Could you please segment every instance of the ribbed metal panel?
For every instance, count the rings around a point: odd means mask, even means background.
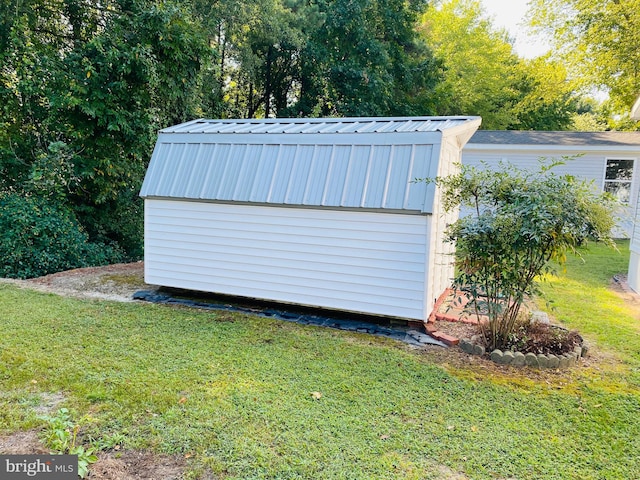
[[[298,145],[182,143],[159,142],[156,146],[140,196],[213,201],[327,207],[362,208],[377,210],[407,210],[422,212],[430,210],[425,204],[427,188],[433,188],[425,183],[413,183],[412,179],[430,176],[433,145]]]
[[[413,213],[432,213],[433,185],[412,182],[416,178],[436,176],[443,132],[456,128],[456,132],[475,129],[480,120],[470,117],[412,117],[408,118],[328,118],[318,119],[196,120],[161,130],[140,194],[144,198],[171,198],[191,200],[318,207],[402,211]]]

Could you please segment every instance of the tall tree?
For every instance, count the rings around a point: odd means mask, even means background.
[[[599,88],[608,92],[614,112],[620,113],[627,112],[640,92],[640,11],[637,0],[533,0],[530,4],[529,22],[540,31],[549,34],[554,41],[556,55],[566,63],[575,79],[586,89]]]
[[[45,2],[15,2],[2,19],[6,28],[0,35],[0,105],[0,156],[1,190],[34,189],[29,193],[53,198],[75,212],[93,238],[121,243],[136,257],[141,251],[141,206],[137,193],[157,129],[198,115],[202,80],[201,67],[212,52],[181,2],[164,2],[160,5],[147,0],[118,0],[96,3],[83,0],[53,0]]]
[[[418,13],[425,7],[423,2],[407,2],[400,0],[326,0],[318,2],[320,11],[326,18],[308,41],[301,54],[300,100],[291,108],[298,115],[348,115],[353,116],[432,113],[433,89],[440,76],[440,64],[434,59],[431,50],[416,36],[415,27]]]
[[[566,80],[566,73],[560,65],[545,59],[526,61],[515,55],[509,36],[505,30],[495,28],[486,15],[479,0],[449,0],[429,10],[422,16],[419,31],[445,63],[445,79],[437,88],[439,114],[467,114],[482,115],[484,129],[565,129],[569,127],[574,106],[571,86]]]

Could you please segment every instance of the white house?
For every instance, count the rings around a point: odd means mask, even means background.
[[[628,271],[628,284],[635,292],[640,292],[640,205],[636,196],[636,206],[634,220],[635,218],[634,226],[631,237],[630,246],[630,259]],[[635,120],[640,120],[640,95],[631,109],[631,118]]]
[[[414,320],[427,320],[436,298],[450,283],[452,272],[451,246],[443,241],[443,230],[450,219],[443,215],[436,187],[413,179],[448,175],[460,160],[462,148],[481,123],[478,117],[426,117],[418,118],[349,118],[238,120],[197,120],[161,130],[140,194],[145,199],[145,281],[150,284]]]
[[[486,165],[490,168],[497,167],[502,160],[524,169],[538,169],[540,158],[557,158],[568,157],[573,158],[554,170],[559,174],[567,173],[588,181],[593,181],[595,188],[613,193],[625,206],[620,213],[617,235],[628,238],[631,236],[638,199],[640,176],[638,160],[640,159],[640,132],[581,132],[558,131],[477,131],[463,150],[463,163],[478,166]]]
[[[631,118],[634,120],[640,120],[640,95],[632,107],[631,112]]]

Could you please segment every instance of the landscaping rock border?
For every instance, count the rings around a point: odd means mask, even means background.
[[[539,368],[562,369],[573,367],[584,357],[588,356],[589,346],[587,342],[583,342],[581,346],[576,346],[573,351],[562,355],[526,353],[509,351],[494,350],[489,354],[489,358],[495,363],[503,365],[510,365],[518,367],[527,366]],[[465,352],[471,355],[484,356],[486,352],[484,347],[475,343],[470,339],[461,339],[458,345]]]

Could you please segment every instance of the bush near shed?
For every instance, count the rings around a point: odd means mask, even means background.
[[[8,193],[0,193],[0,277],[17,278],[32,278],[64,270],[92,265],[103,265],[120,260],[124,257],[118,248],[101,243],[90,242],[87,233],[83,230],[74,214],[70,209],[58,204],[50,199],[28,194]]]
[[[448,240],[456,244],[454,287],[470,298],[468,305],[474,314],[487,316],[489,321],[481,325],[488,349],[509,348],[516,327],[520,327],[519,315],[525,298],[538,293],[537,280],[552,272],[551,261],[563,265],[569,252],[580,256],[580,250],[590,239],[615,247],[611,234],[614,223],[615,202],[609,194],[595,192],[592,185],[568,175],[556,175],[551,168],[564,163],[564,160],[542,161],[539,171],[523,171],[503,162],[499,171],[463,166],[458,174],[434,180],[442,190],[444,206],[449,210],[461,207],[471,208],[471,213],[460,218],[448,227]]]

